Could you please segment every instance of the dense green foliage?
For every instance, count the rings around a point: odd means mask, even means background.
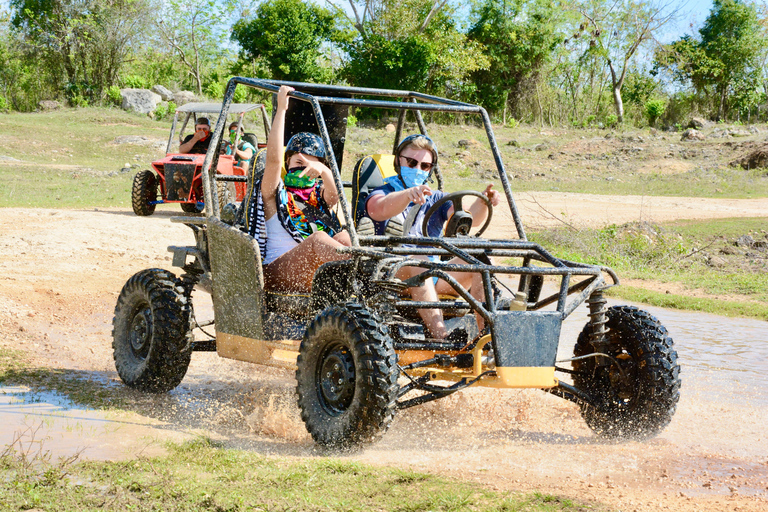
[[[328,82],[333,80],[332,70],[322,50],[323,45],[327,45],[338,38],[335,18],[329,10],[300,0],[269,0],[258,6],[253,18],[241,19],[232,27],[232,40],[237,42],[241,48],[241,58],[248,60],[263,60],[268,68],[270,78],[306,82]]]
[[[310,82],[344,83],[356,86],[415,90],[483,105],[497,121],[596,127],[624,123],[665,128],[685,123],[692,114],[723,120],[764,121],[768,115],[766,69],[768,12],[742,0],[717,0],[702,26],[668,44],[658,44],[680,7],[655,0],[649,2],[586,0],[566,3],[537,0],[474,0],[468,4],[454,0],[331,0],[323,5],[307,0],[268,0],[247,8],[234,0],[11,0],[8,12],[0,15],[0,110],[31,111],[43,100],[66,100],[70,106],[116,103],[115,88],[164,86],[172,90],[187,89],[212,99],[220,97],[228,77],[241,75]],[[649,54],[655,57],[649,70]]]
[[[717,119],[725,119],[730,109],[735,109],[737,118],[749,113],[766,100],[766,78],[763,64],[768,43],[765,28],[761,25],[756,8],[742,0],[715,0],[712,11],[699,31],[699,39],[686,35],[671,44],[659,49],[656,59],[656,68],[670,70],[675,79],[685,84],[690,84],[697,94],[708,100]]]
[[[487,109],[495,111],[509,111],[516,119],[526,117],[526,99],[535,95],[544,65],[550,61],[560,41],[556,28],[556,7],[548,2],[527,2],[520,0],[509,3],[492,0],[485,0],[475,7],[474,14],[477,18],[467,34],[471,39],[483,45],[491,62],[488,68],[474,71],[472,79],[477,88],[477,101],[481,101]]]

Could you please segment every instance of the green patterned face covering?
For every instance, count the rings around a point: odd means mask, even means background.
[[[309,188],[314,186],[316,182],[316,178],[311,178],[307,176],[298,176],[306,168],[302,167],[297,167],[289,169],[284,179],[285,186],[291,188]]]

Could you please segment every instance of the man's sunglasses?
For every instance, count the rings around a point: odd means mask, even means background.
[[[399,157],[405,160],[408,167],[415,168],[419,168],[425,171],[429,171],[433,168],[433,163],[429,162],[419,162],[418,160],[405,156],[401,156]]]

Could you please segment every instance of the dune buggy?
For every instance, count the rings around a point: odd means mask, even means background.
[[[181,383],[194,351],[215,351],[222,357],[296,370],[298,404],[303,421],[316,444],[334,448],[350,448],[372,441],[386,431],[398,410],[436,400],[474,385],[501,388],[538,388],[578,404],[585,422],[600,436],[645,438],[658,434],[672,419],[679,397],[679,366],[672,339],[657,318],[632,306],[607,307],[604,291],[620,282],[611,268],[562,260],[527,239],[487,113],[478,106],[414,92],[289,83],[294,88],[286,122],[286,135],[309,130],[319,134],[332,151],[331,165],[338,190],[347,187],[339,202],[352,243],[348,260],[325,264],[315,273],[311,295],[281,295],[264,289],[260,253],[256,241],[245,232],[249,220],[242,207],[225,215],[215,198],[226,177],[212,172],[221,156],[209,149],[202,168],[206,216],[172,218],[194,230],[196,246],[169,246],[180,275],[161,269],[143,270],[129,279],[118,297],[113,324],[113,347],[116,369],[126,385],[149,392],[166,392]],[[363,229],[363,204],[368,192],[394,171],[391,155],[372,155],[356,162],[351,182],[342,182],[340,172],[349,106],[387,109],[399,113],[393,148],[402,137],[407,112],[413,115],[422,133],[428,133],[421,112],[448,112],[477,117],[484,127],[518,237],[499,241],[469,234],[459,198],[473,191],[449,194],[459,220],[447,223],[445,237],[408,237],[410,216],[400,230],[377,236]],[[475,325],[473,312],[479,312],[489,329],[464,343],[429,338],[415,310],[426,307],[439,308],[467,326]],[[191,294],[196,287],[212,292],[216,336],[197,341],[192,333],[196,326]],[[576,341],[572,357],[556,362],[562,321],[586,301],[589,319]],[[459,297],[431,302],[415,302],[402,291],[435,276],[451,283]],[[275,94],[282,82],[239,77],[230,80],[213,136],[215,142],[221,140],[235,87],[239,84]],[[484,287],[484,301],[477,300],[447,272],[480,272]],[[404,282],[394,276],[402,266],[421,266],[425,272]],[[462,258],[465,265],[452,265],[442,257]],[[262,170],[258,162],[248,182]],[[443,175],[437,174],[438,187],[442,189]],[[414,255],[437,256],[428,261]]]
[[[193,131],[198,116],[221,115],[221,105],[213,103],[187,103],[177,108],[172,124],[166,149],[166,155],[163,159],[152,162],[152,169],[139,171],[134,177],[132,188],[132,207],[135,214],[141,216],[153,215],[157,204],[170,203],[178,203],[183,211],[189,213],[197,213],[203,210],[204,200],[202,177],[203,154],[187,154],[173,153],[172,148],[183,141],[185,134],[185,128],[190,127]],[[260,110],[265,136],[269,130],[269,119],[263,104],[232,104],[224,119],[231,116],[242,126],[246,113]],[[247,188],[244,183],[231,182],[218,189],[219,194],[217,198],[222,205],[234,200],[241,201]],[[245,176],[249,169],[238,167],[234,157],[229,155],[222,155],[218,160],[216,170],[218,174],[229,176]],[[266,146],[266,135],[263,143],[259,144],[255,133],[247,132],[241,137],[257,148]],[[178,141],[175,138],[181,117],[182,121],[178,131]],[[238,145],[240,138],[238,133],[237,139],[231,142]],[[219,141],[218,148],[223,141]]]

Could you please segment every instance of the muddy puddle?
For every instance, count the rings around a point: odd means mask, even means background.
[[[79,406],[57,393],[34,391],[24,386],[0,386],[0,446],[5,447],[13,445],[15,449],[22,449],[34,457],[50,456],[52,460],[77,454],[82,458],[107,460],[133,457],[140,453],[150,455],[162,452],[162,444],[167,439],[183,440],[187,436],[168,427],[166,423],[130,412],[105,412]]]

